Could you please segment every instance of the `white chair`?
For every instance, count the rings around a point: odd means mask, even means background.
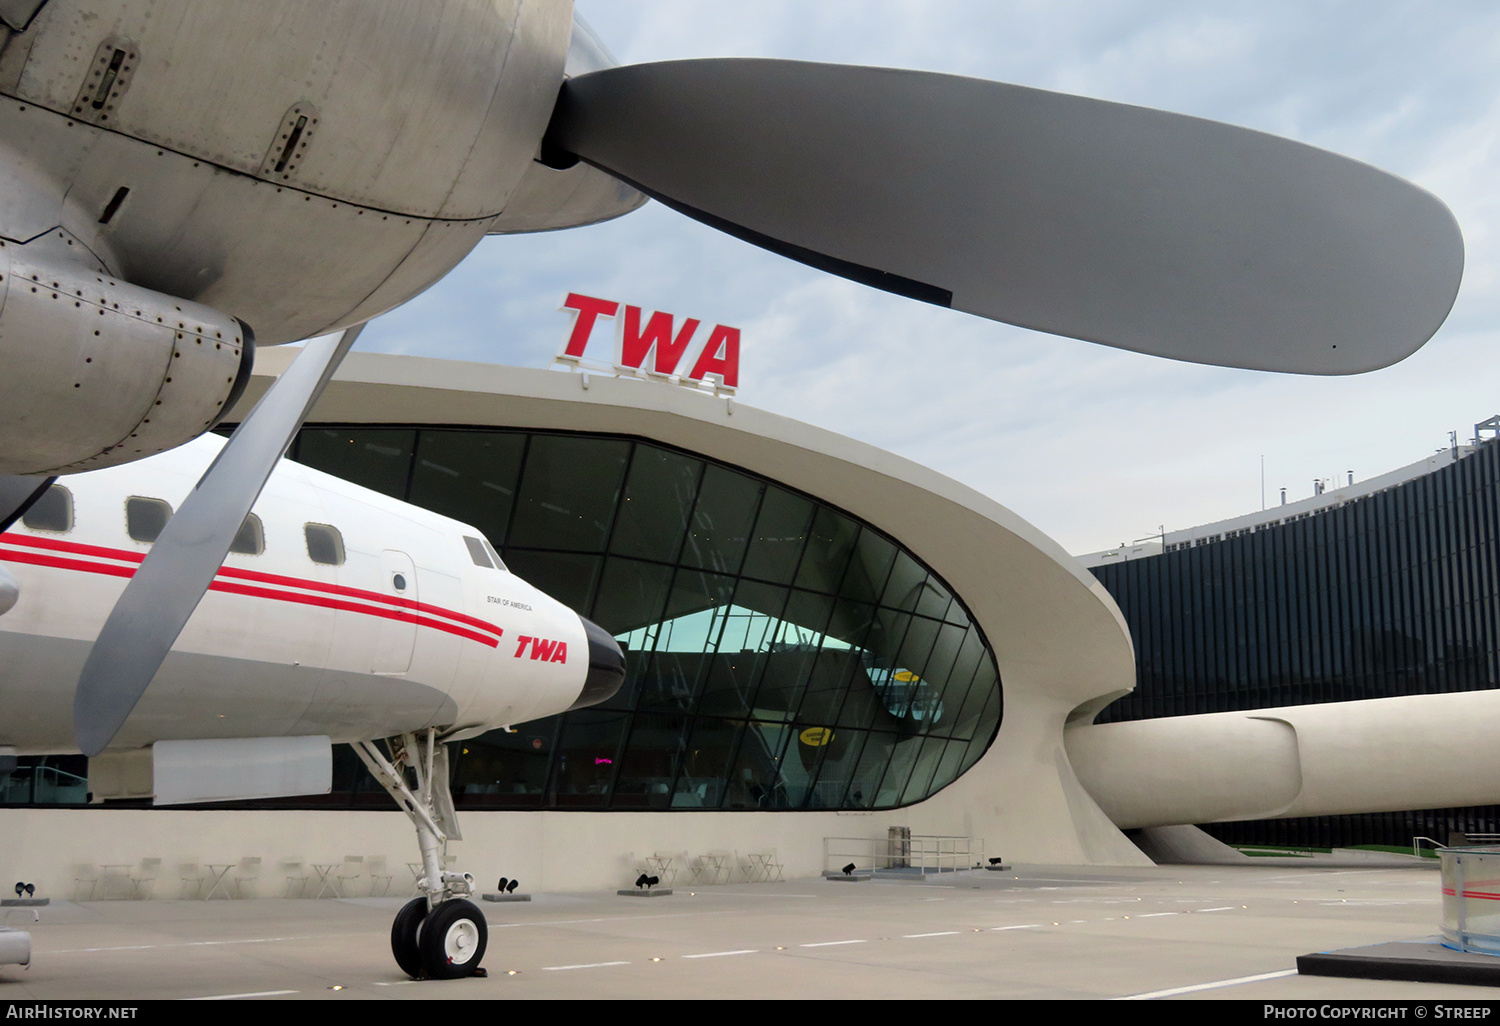
[[[360,878],[364,871],[364,856],[346,855],[341,870],[334,875],[338,882],[334,889],[335,895],[339,897],[350,897],[349,885]]]
[[[262,860],[260,857],[246,857],[241,859],[238,867],[234,872],[234,888],[236,897],[244,898],[247,885],[251,885],[251,896],[253,897],[253,885],[258,874]]]
[[[730,882],[734,864],[734,854],[726,849],[716,849],[706,853],[705,858],[710,866],[710,879],[706,882],[714,884],[726,884]]]
[[[92,864],[75,864],[74,871],[74,900],[93,900],[99,879],[97,868]]]
[[[305,893],[310,876],[302,859],[288,857],[280,860],[279,869],[286,879],[285,897],[305,897]]]
[[[142,858],[138,872],[131,875],[132,892],[134,897],[144,900],[150,898],[152,890],[160,872],[161,865],[163,860],[158,857]]]
[[[201,890],[203,881],[201,864],[196,860],[179,862],[178,867],[178,872],[181,883],[181,890],[180,897],[185,899],[190,897],[197,898]]]
[[[393,875],[388,871],[386,856],[368,856],[365,861],[365,869],[371,880],[371,896],[375,896],[377,883],[382,880],[385,884],[380,890],[381,895],[388,894],[393,881]]]

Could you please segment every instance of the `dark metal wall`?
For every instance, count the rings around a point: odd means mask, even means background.
[[[1138,683],[1135,692],[1109,706],[1097,719],[1102,722],[1492,688],[1500,682],[1500,445],[1492,441],[1447,467],[1382,492],[1301,519],[1221,541],[1092,569],[1120,606],[1136,645]],[[1337,845],[1360,843],[1407,844],[1416,830],[1500,831],[1500,809],[1486,808],[1220,825],[1211,831],[1242,843]]]

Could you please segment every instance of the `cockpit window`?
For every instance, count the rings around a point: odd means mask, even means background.
[[[73,528],[73,505],[70,491],[62,485],[51,485],[31,506],[22,517],[22,522],[28,529],[57,532],[67,532]]]
[[[310,523],[305,525],[304,530],[308,553],[313,562],[326,565],[342,565],[346,559],[341,534],[337,529],[331,526]]]
[[[127,498],[126,507],[127,535],[136,542],[151,543],[157,539],[171,517],[173,512],[171,505],[164,500],[135,496]]]
[[[464,541],[474,564],[478,566],[498,569],[505,572],[510,572],[496,551],[487,539],[464,536]]]
[[[495,568],[509,573],[508,568],[501,559],[496,551],[486,538],[484,544],[485,549],[493,561]]]
[[[475,565],[492,569],[494,564],[490,560],[483,543],[480,539],[464,536],[463,540]]]
[[[260,518],[255,513],[249,513],[231,544],[230,552],[249,555],[259,555],[263,553],[265,548],[263,528]]]

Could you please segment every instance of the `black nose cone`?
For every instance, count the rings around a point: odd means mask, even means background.
[[[580,617],[588,639],[589,647],[589,669],[583,689],[570,710],[596,705],[614,696],[619,690],[625,680],[625,656],[620,646],[612,636],[599,626],[584,618]]]

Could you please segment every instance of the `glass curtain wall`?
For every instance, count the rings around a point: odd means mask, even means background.
[[[627,648],[627,680],[618,695],[603,705],[485,735],[455,747],[454,790],[459,808],[640,810],[879,809],[915,803],[945,786],[979,759],[996,734],[1002,710],[1000,681],[987,643],[947,586],[890,538],[833,508],[749,473],[646,442],[610,436],[457,428],[304,427],[290,454],[296,461],[477,526],[514,571],[614,634]]]

